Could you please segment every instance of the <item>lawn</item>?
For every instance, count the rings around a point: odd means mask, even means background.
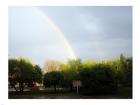
[[[132,99],[132,89],[128,87],[122,87],[124,88],[119,88],[117,93],[112,95],[97,95],[87,96],[79,94],[77,96],[76,91],[72,92],[66,91],[61,91],[63,90],[55,92],[52,89],[51,91],[49,90],[50,91],[46,90],[32,91],[21,92],[23,93],[17,92],[9,92],[9,99]]]

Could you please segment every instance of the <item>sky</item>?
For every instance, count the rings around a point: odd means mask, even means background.
[[[107,7],[99,6],[52,6],[32,7],[28,7],[24,6],[22,7],[10,6],[8,14],[9,18],[9,38],[8,36],[9,44],[9,52],[8,54],[9,58],[23,57],[31,59],[33,63],[43,66],[45,61],[54,59],[55,60],[63,61],[67,61],[68,59],[79,58],[83,60],[106,60],[111,59],[118,58],[121,53],[128,57],[132,57],[132,7],[126,6],[105,6]]]

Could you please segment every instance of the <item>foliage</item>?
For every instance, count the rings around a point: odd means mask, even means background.
[[[99,94],[114,93],[116,90],[117,86],[115,78],[116,74],[115,73],[111,68],[109,65],[103,64],[98,64],[94,66],[89,69],[90,68],[83,68],[85,69],[81,70],[79,76],[80,74],[80,80],[82,81],[82,85],[81,92],[84,94],[90,95],[95,94]]]
[[[52,72],[47,72],[44,76],[43,85],[44,83],[45,87],[48,87],[53,86],[55,91],[56,91],[56,88],[62,86],[62,83],[64,79],[63,74],[59,71],[50,71]]]
[[[91,61],[81,62],[81,60],[80,59],[76,59],[72,60],[73,59],[68,60],[67,64],[63,64],[57,61],[49,61],[45,63],[45,69],[43,69],[47,72],[43,74],[40,67],[37,65],[33,65],[29,60],[21,58],[22,59],[9,59],[9,84],[13,87],[14,87],[17,92],[19,90],[14,85],[19,84],[20,91],[23,91],[25,85],[30,85],[36,82],[38,83],[42,83],[42,80],[45,87],[51,87],[53,86],[55,91],[59,88],[66,88],[71,90],[72,92],[73,88],[72,84],[74,80],[79,80],[82,82],[82,86],[80,89],[80,93],[83,94],[89,95],[102,94],[113,94],[122,89],[124,88],[122,87],[128,87],[130,91],[132,88],[132,73],[133,63],[132,58],[128,57],[126,57],[121,54],[119,59],[113,60],[107,60],[98,62],[96,61]]]
[[[53,60],[49,60],[45,62],[43,69],[45,72],[56,71],[60,71],[60,67],[61,63],[58,61]]]
[[[24,90],[25,85],[33,84],[35,82],[39,82],[40,78],[42,78],[41,72],[41,68],[40,70],[39,66],[34,66],[30,61],[26,59],[21,58],[19,59],[9,59],[9,84],[15,88],[17,92],[17,90],[15,86],[18,82],[19,86],[19,90],[22,91]]]
[[[72,60],[74,59],[69,59],[67,64],[64,65],[64,64],[61,66],[62,72],[64,76],[64,78],[63,87],[67,87],[68,88],[72,91],[73,90],[73,86],[72,85],[73,81],[79,79],[79,75],[78,75],[81,68],[82,70],[82,64],[80,59],[76,59]]]
[[[118,79],[120,84],[123,85],[128,85],[132,86],[132,58],[127,58],[122,55],[120,57],[120,62],[119,60],[120,64],[120,71],[118,73],[118,77],[120,77],[120,76],[122,77]]]
[[[43,83],[42,82],[43,77],[42,79],[43,74],[40,67],[38,66],[40,65],[35,65],[34,68],[35,68],[34,75],[35,80],[33,80],[39,83]]]
[[[14,86],[18,83],[19,71],[18,64],[19,62],[15,59],[9,59],[8,62],[9,66],[8,64],[9,71],[8,76],[9,84],[13,87],[14,87],[17,92],[17,88]]]

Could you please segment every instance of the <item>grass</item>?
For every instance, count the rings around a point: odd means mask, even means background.
[[[60,91],[54,92],[54,90],[48,90],[50,91],[46,90],[32,91],[21,92],[23,93],[17,92],[9,92],[9,99],[132,99],[132,88],[128,87],[122,87],[118,88],[118,90],[116,94],[112,95],[99,95],[87,96],[79,94],[78,96],[76,93],[76,91],[72,92],[62,90]]]
[[[53,98],[63,99],[61,98],[67,99],[72,98],[72,99],[80,97],[74,92],[58,92],[46,91],[42,90],[40,91],[30,91],[21,93],[17,92],[15,92],[9,93],[9,99],[55,99]]]
[[[132,99],[132,88],[130,87],[122,87],[118,88],[118,90],[116,96],[116,97],[123,98]]]

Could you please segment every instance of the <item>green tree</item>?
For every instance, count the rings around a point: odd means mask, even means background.
[[[68,61],[68,65],[70,70],[73,70],[77,72],[81,69],[82,66],[81,59],[69,59]]]
[[[116,75],[115,73],[109,65],[105,64],[101,63],[103,64],[97,64],[90,68],[86,68],[86,66],[82,71],[81,69],[79,76],[80,74],[80,79],[82,82],[81,92],[84,94],[90,95],[97,94],[105,94],[112,93],[116,92],[117,86],[115,77]]]
[[[62,70],[63,75],[64,73],[64,86],[70,88],[70,91],[74,90],[73,89],[73,82],[74,80],[78,80],[80,78],[78,77],[79,75],[78,76],[80,69],[81,71],[82,65],[81,60],[79,59],[73,59],[75,60],[71,59],[70,59],[67,64],[63,65]]]
[[[124,75],[123,81],[123,85],[128,86],[132,86],[132,58],[126,58],[125,60],[125,64],[122,66],[124,67],[123,72],[123,77]]]
[[[36,65],[34,66],[35,70],[35,81],[39,83],[42,83],[43,76],[42,71],[39,65]]]
[[[29,60],[23,58],[19,58],[17,59],[9,59],[9,81],[10,85],[14,86],[14,88],[15,88],[17,92],[17,89],[15,87],[15,86],[18,82],[19,86],[19,90],[22,92],[27,85],[32,84],[36,82],[39,82],[41,78],[41,71],[39,67],[38,66],[34,66]]]
[[[18,63],[20,63],[15,59],[9,59],[8,62],[9,65],[8,66],[9,71],[8,74],[9,85],[13,87],[17,92],[19,90],[14,86],[18,83],[19,71]]]
[[[48,72],[44,75],[43,84],[46,86],[44,87],[49,87],[53,86],[56,93],[57,87],[59,88],[60,86],[61,88],[64,78],[63,74],[59,71],[50,71],[52,72]]]
[[[118,68],[119,66],[118,77],[119,84],[126,86],[124,85],[130,85],[131,87],[132,83],[132,62],[133,64],[132,59],[131,57],[127,57],[123,56],[123,54],[120,55],[119,63]]]
[[[71,92],[73,89],[73,84],[72,84],[74,80],[80,79],[78,77],[78,76],[77,72],[73,70],[68,70],[70,69],[63,71],[62,72],[64,76],[64,79],[63,86],[69,88]]]

